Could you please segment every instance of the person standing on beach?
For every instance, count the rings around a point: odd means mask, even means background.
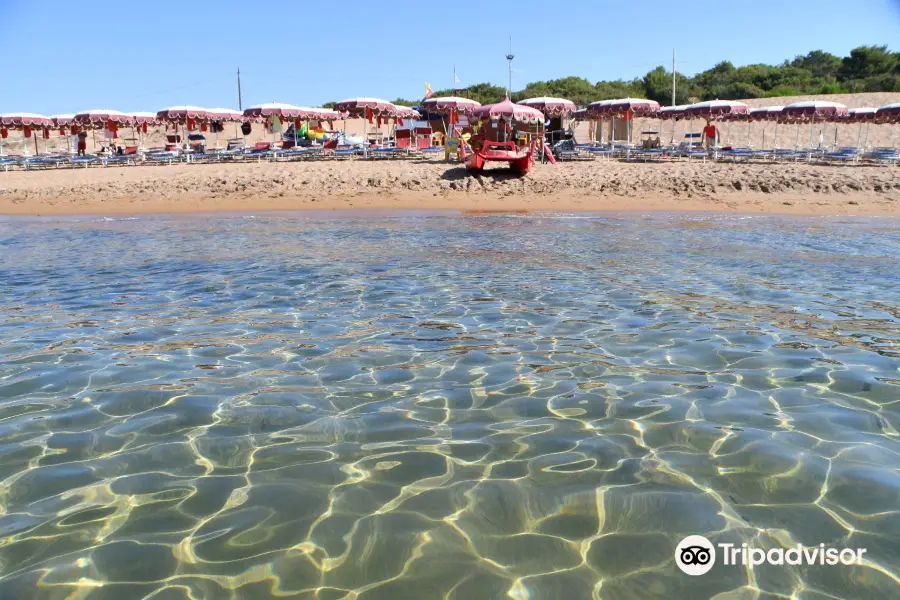
[[[86,148],[86,139],[87,135],[86,132],[82,131],[78,133],[77,152],[77,156],[85,156]]]
[[[701,143],[707,151],[712,148],[718,143],[718,135],[717,128],[714,122],[707,120],[706,125],[703,129],[702,134]]]

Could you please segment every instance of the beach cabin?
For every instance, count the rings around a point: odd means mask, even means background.
[[[403,119],[397,126],[395,130],[396,146],[403,149],[421,149],[430,147],[434,130],[431,125],[431,122],[423,118],[422,120],[408,119]]]

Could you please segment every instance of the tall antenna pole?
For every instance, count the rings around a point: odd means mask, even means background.
[[[238,90],[239,110],[243,111],[242,110],[242,100],[241,85],[240,74],[240,70],[238,67],[237,74],[237,86]]]
[[[673,47],[672,68],[672,96],[671,105],[674,106],[676,105],[676,58],[675,47]]]
[[[511,43],[511,37],[510,35],[509,46],[509,53],[505,56],[508,62],[509,68],[509,81],[507,91],[507,95],[510,96],[511,94],[512,69],[512,60],[514,59],[514,55],[512,54]]]

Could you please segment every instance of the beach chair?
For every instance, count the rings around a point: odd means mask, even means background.
[[[896,165],[900,159],[900,152],[897,148],[889,147],[878,147],[867,153],[862,157],[877,164],[883,164]]]
[[[3,168],[4,171],[8,171],[11,166],[16,166],[18,161],[12,158],[2,157],[0,160],[0,168]]]
[[[833,163],[838,163],[857,162],[859,159],[859,153],[857,148],[853,147],[843,147],[833,152],[827,152],[817,157],[820,162]]]
[[[177,150],[168,150],[160,152],[155,152],[148,155],[151,162],[158,164],[165,164],[169,165],[173,162],[180,161],[182,157],[182,153]]]

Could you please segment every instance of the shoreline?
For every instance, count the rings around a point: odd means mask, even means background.
[[[309,161],[290,163],[256,163],[120,167],[88,169],[0,172],[0,216],[48,216],[271,212],[276,211],[351,211],[363,209],[474,212],[647,212],[862,216],[900,216],[900,167],[808,165],[804,163],[772,164],[676,162],[668,163],[624,163],[600,161],[539,166],[525,178],[516,178],[504,170],[487,171],[482,175],[468,175],[460,165],[429,161],[398,160],[394,161]]]

